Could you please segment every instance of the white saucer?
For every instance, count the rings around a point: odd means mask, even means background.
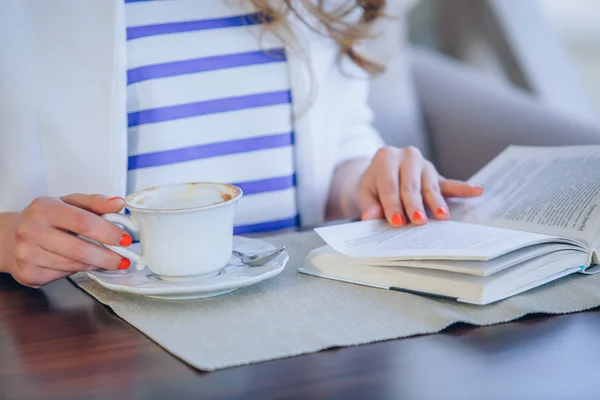
[[[87,273],[89,277],[106,288],[116,291],[137,294],[154,298],[175,300],[198,299],[218,296],[232,292],[240,288],[252,285],[275,276],[283,270],[290,257],[284,251],[276,258],[263,266],[257,267],[250,267],[243,265],[239,259],[232,257],[228,265],[222,269],[217,276],[200,280],[191,280],[173,282],[162,280],[146,268],[140,271],[136,270],[134,266],[125,271],[92,271]],[[235,236],[233,244],[234,249],[247,254],[254,254],[276,248],[261,240]],[[139,251],[139,244],[134,244],[130,247],[135,251]]]

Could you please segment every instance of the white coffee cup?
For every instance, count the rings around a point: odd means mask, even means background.
[[[198,182],[169,185],[146,189],[132,194],[125,198],[125,205],[131,216],[120,214],[107,214],[102,216],[107,220],[124,226],[139,235],[142,253],[139,254],[130,249],[117,246],[103,245],[118,254],[136,262],[136,268],[142,270],[144,266],[164,280],[177,280],[198,279],[214,276],[227,264],[231,257],[233,237],[234,217],[237,203],[243,194],[239,187],[227,184]]]

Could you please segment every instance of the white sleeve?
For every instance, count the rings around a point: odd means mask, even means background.
[[[343,112],[340,136],[335,162],[336,166],[350,160],[359,159],[371,159],[380,148],[384,146],[384,142],[372,124],[374,115],[368,103],[368,97],[370,81],[366,76],[364,72],[353,66],[348,69],[346,62],[339,74],[349,73],[343,76],[346,81],[344,84],[345,88],[344,92],[349,94],[348,98],[344,99],[346,106],[340,109]]]

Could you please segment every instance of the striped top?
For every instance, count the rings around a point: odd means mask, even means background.
[[[241,187],[245,194],[237,208],[235,234],[243,234],[297,227],[299,219],[296,202],[291,97],[287,63],[282,44],[273,35],[263,34],[259,15],[223,0],[125,0],[127,33],[128,188],[129,193],[149,187],[171,183],[195,181],[211,181],[232,183]]]

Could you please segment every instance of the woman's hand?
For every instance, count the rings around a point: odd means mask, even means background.
[[[385,218],[392,226],[403,226],[411,222],[416,225],[426,224],[428,218],[425,210],[429,210],[435,219],[444,220],[450,217],[445,197],[473,197],[481,195],[483,191],[482,186],[473,186],[465,182],[446,179],[441,177],[431,162],[423,158],[419,150],[413,147],[400,148],[386,147],[379,150],[372,160],[354,160],[340,165],[335,171],[331,186],[327,209],[327,219],[336,219],[355,218],[358,214],[364,220]]]
[[[430,210],[435,219],[444,220],[449,219],[449,210],[444,197],[474,197],[483,194],[483,186],[473,186],[465,182],[445,179],[441,177],[431,162],[423,158],[419,150],[413,147],[400,148],[386,147],[378,151],[360,180],[356,197],[356,203],[361,213],[361,220],[385,218],[392,226],[403,226],[410,222],[416,225],[426,224],[428,218],[425,210]]]
[[[74,194],[61,198],[38,198],[20,213],[0,215],[0,270],[11,273],[14,279],[27,286],[38,287],[76,272],[100,268],[110,270],[129,268],[130,262],[113,252],[74,235],[79,234],[106,244],[128,246],[133,241],[127,232],[100,217],[101,214],[119,212],[124,206],[123,198],[109,198],[99,195],[90,195]]]

